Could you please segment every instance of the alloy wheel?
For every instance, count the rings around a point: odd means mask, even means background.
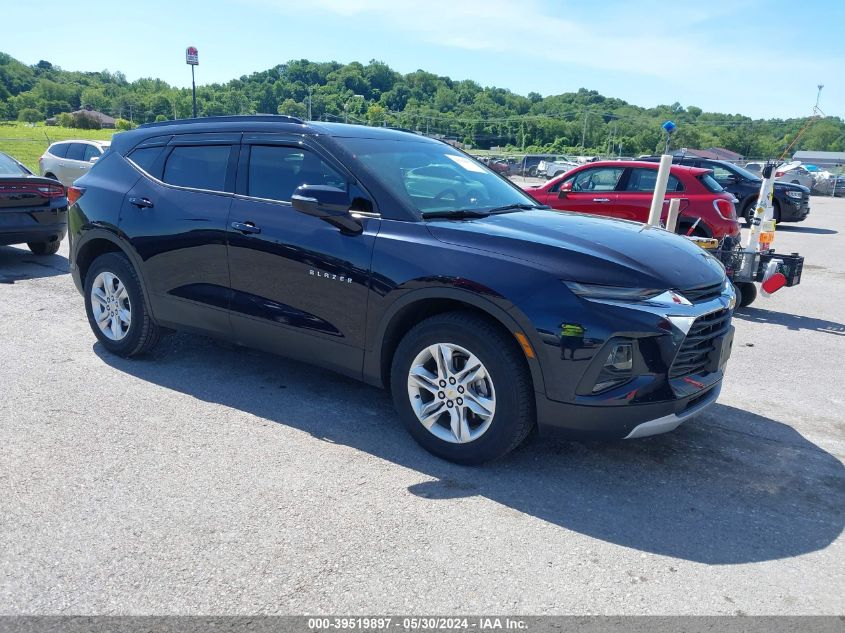
[[[427,430],[440,439],[452,443],[467,443],[478,439],[489,429],[495,413],[496,401],[494,386],[488,371],[480,360],[465,348],[449,343],[437,343],[424,348],[411,363],[407,384],[408,393],[412,407],[419,421]]]
[[[109,272],[102,272],[95,278],[91,288],[91,307],[94,319],[102,333],[109,339],[113,341],[120,341],[126,336],[131,325],[131,305],[126,288],[117,276]]]

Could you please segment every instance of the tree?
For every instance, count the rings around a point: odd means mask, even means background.
[[[278,106],[278,114],[293,116],[301,118],[305,118],[307,115],[307,108],[304,104],[297,102],[292,99],[287,99]]]
[[[25,122],[31,123],[35,123],[44,120],[44,115],[36,109],[32,108],[25,108],[20,110],[18,114],[18,120]]]

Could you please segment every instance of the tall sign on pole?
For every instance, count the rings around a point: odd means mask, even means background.
[[[195,67],[199,64],[198,59],[198,49],[190,45],[186,50],[186,64],[191,65],[192,79],[192,88],[193,110],[193,117],[197,119],[196,85],[195,87]]]

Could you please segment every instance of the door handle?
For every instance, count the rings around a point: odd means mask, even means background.
[[[139,208],[151,208],[155,205],[148,198],[142,197],[130,197],[128,200],[130,204],[131,204]]]
[[[231,222],[231,228],[245,234],[257,234],[261,233],[261,228],[256,226],[251,222]]]
[[[593,202],[610,202],[610,199],[608,198],[593,198]]]

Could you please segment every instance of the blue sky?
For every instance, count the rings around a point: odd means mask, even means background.
[[[702,2],[647,0],[556,1],[552,0],[430,0],[409,3],[399,0],[212,0],[189,2],[153,0],[131,4],[132,12],[111,1],[87,0],[73,9],[65,2],[39,0],[38,5],[4,0],[1,50],[29,64],[45,59],[69,70],[122,70],[130,80],[150,75],[180,86],[190,85],[190,71],[184,63],[184,48],[192,44],[200,50],[197,83],[222,82],[296,58],[344,62],[377,59],[404,73],[420,68],[456,79],[472,79],[483,85],[505,87],[523,95],[532,90],[547,95],[587,88],[645,107],[678,102],[707,110],[769,118],[811,114],[819,82],[825,84],[820,105],[825,114],[845,117],[845,3],[840,0],[738,0]]]

